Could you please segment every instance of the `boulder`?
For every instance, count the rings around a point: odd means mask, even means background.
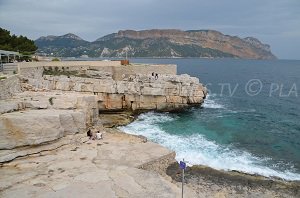
[[[6,79],[4,79],[0,80],[0,100],[6,99],[10,98],[16,94],[21,92],[22,91],[21,89],[20,80],[18,76],[16,75],[12,75],[14,76],[11,76]]]
[[[8,113],[0,115],[0,149],[11,149],[17,147],[32,145],[37,145],[58,139],[62,137],[66,134],[71,134],[81,132],[83,132],[83,128],[85,125],[84,119],[84,115],[82,112],[78,112],[71,110],[48,110],[31,110]]]
[[[23,102],[17,101],[8,100],[6,101],[7,100],[4,100],[0,101],[0,114],[16,111],[21,110],[25,108],[25,104]]]

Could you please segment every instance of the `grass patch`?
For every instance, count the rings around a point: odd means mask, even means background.
[[[90,68],[87,70],[96,71],[100,71],[98,69]]]
[[[52,106],[54,104],[53,101],[54,97],[50,97],[49,100],[50,105]]]
[[[62,76],[61,75],[69,76],[67,77],[73,76],[85,78],[89,78],[91,77],[85,74],[81,73],[80,73],[77,71],[66,71],[65,68],[61,68],[63,69],[61,70],[57,67],[54,68],[54,71],[52,67],[47,68],[49,69],[45,68],[44,67],[43,75]]]

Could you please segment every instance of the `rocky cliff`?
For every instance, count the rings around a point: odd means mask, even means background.
[[[272,53],[269,45],[261,43],[258,39],[252,37],[240,38],[236,36],[225,35],[220,32],[212,30],[192,30],[186,31],[170,29],[156,29],[152,30],[146,30],[140,31],[130,30],[120,31],[117,33],[110,34],[100,38],[93,42],[87,42],[77,36],[72,34],[68,34],[61,36],[54,36],[42,37],[34,41],[39,48],[39,52],[48,54],[52,53],[57,56],[73,56],[77,57],[83,55],[87,55],[91,57],[124,57],[126,53],[131,57],[228,57],[235,58],[258,59],[274,59],[276,58]]]
[[[69,137],[71,142],[73,135],[85,133],[87,128],[96,125],[101,127],[101,119],[99,119],[99,114],[107,112],[136,112],[152,110],[165,111],[179,110],[193,104],[202,104],[206,94],[206,89],[200,84],[198,79],[187,75],[173,75],[167,73],[173,73],[174,66],[150,65],[143,67],[143,65],[121,66],[86,66],[87,63],[80,62],[81,66],[69,66],[76,63],[68,62],[69,67],[63,67],[57,63],[50,63],[59,66],[52,67],[42,63],[34,64],[28,63],[29,66],[19,68],[19,75],[1,81],[0,88],[9,90],[1,94],[0,109],[0,162],[11,160],[17,157],[37,152],[40,149],[44,149],[40,145],[42,144],[61,145],[56,141],[65,143],[65,139]],[[150,72],[166,66],[165,73],[159,73],[157,78]],[[12,90],[10,89],[12,81],[14,85]],[[132,71],[140,71],[136,74]]]
[[[271,52],[269,45],[261,43],[258,39],[249,37],[242,39],[236,36],[225,35],[220,32],[212,30],[192,30],[188,31],[174,30],[151,30],[139,31],[128,30],[124,31],[120,31],[114,36],[117,38],[143,39],[159,39],[166,38],[172,43],[180,45],[194,45],[216,50],[230,54],[236,57],[242,58],[263,59],[274,59],[275,57]]]

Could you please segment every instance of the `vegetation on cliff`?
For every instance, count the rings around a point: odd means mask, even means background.
[[[25,36],[19,35],[21,36],[16,36],[15,34],[11,35],[10,31],[0,28],[0,49],[3,50],[13,51],[17,51],[21,53],[26,55],[35,53],[36,49],[37,51],[37,47],[34,42],[34,41],[29,39]]]

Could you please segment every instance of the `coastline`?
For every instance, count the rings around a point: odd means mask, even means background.
[[[300,181],[289,181],[275,177],[266,177],[261,175],[248,173],[237,171],[227,171],[214,169],[208,166],[200,165],[195,165],[186,168],[185,177],[186,184],[197,196],[204,197],[243,197],[251,197],[255,196],[262,197],[300,197]],[[165,169],[161,169],[150,166],[139,167],[146,170],[154,171],[164,176],[171,177],[173,182],[180,186],[182,180],[181,175],[181,170],[178,163],[175,159],[175,152],[172,164],[171,162]],[[117,126],[123,126],[129,124],[135,120],[139,114],[134,114],[134,119],[129,119],[127,123],[122,122],[113,124],[114,128]],[[139,137],[147,141],[149,140],[145,137],[141,135]],[[165,159],[157,159],[156,162],[159,161],[163,162]],[[112,120],[113,123],[115,120]],[[123,133],[127,133],[122,131]],[[168,161],[172,162],[172,160]]]
[[[163,197],[180,197],[181,188],[180,175],[174,152],[163,146],[152,142],[140,135],[130,135],[120,131],[115,127],[126,125],[134,121],[140,113],[151,111],[160,112],[182,111],[194,105],[200,105],[204,100],[207,94],[206,88],[199,83],[199,79],[185,75],[177,75],[175,66],[152,66],[151,70],[135,65],[134,69],[145,74],[137,74],[126,66],[105,66],[103,62],[99,62],[97,67],[92,65],[96,62],[91,62],[89,66],[79,66],[77,61],[71,68],[70,63],[61,63],[60,67],[56,66],[53,74],[52,65],[47,69],[41,66],[29,65],[22,67],[24,76],[13,76],[5,81],[3,89],[12,91],[2,94],[3,102],[0,104],[4,130],[3,137],[7,138],[2,143],[0,171],[4,177],[0,178],[0,195],[7,197],[15,194],[20,195],[26,194],[28,198],[33,195],[40,196],[45,192],[51,197],[64,195],[75,190],[79,196],[89,194],[92,198],[102,192],[109,197],[149,196],[154,197],[163,193]],[[187,170],[186,182],[188,197],[299,197],[299,182],[288,182],[274,178],[267,178],[260,176],[251,176],[247,174],[233,171],[220,171],[204,166],[193,166]],[[87,138],[85,133],[91,127],[102,132],[104,140],[92,141]],[[152,78],[151,73],[155,67],[167,69],[166,73],[175,73],[175,74],[161,74],[159,80]],[[69,77],[61,74],[80,72],[87,76],[77,76]],[[103,72],[108,67],[113,70],[119,67],[120,71]],[[52,75],[43,76],[44,72],[52,70]],[[70,71],[66,71],[66,66],[70,66]],[[96,186],[105,186],[99,190]],[[125,72],[128,78],[122,77]],[[48,125],[47,130],[41,128]],[[16,89],[10,89],[12,84]],[[84,189],[78,189],[79,185]],[[144,130],[137,128],[140,132]],[[39,133],[45,131],[50,133]]]
[[[269,178],[259,175],[251,175],[246,173],[234,171],[226,171],[218,170],[205,166],[199,165],[195,165],[187,168],[185,172],[185,177],[187,186],[194,190],[198,195],[205,197],[209,197],[213,194],[217,194],[219,193],[227,197],[299,197],[300,193],[300,181],[285,181],[278,178]],[[169,166],[167,170],[167,174],[175,181],[180,182],[181,180],[180,174],[181,172],[178,167],[178,163]]]
[[[168,149],[160,145],[147,140],[146,137],[128,134],[116,128],[117,126],[127,124],[133,121],[132,115],[124,114],[119,114],[112,118],[110,114],[101,114],[112,127],[104,127],[105,132],[103,140],[90,141],[84,134],[78,134],[75,142],[71,144],[66,144],[61,147],[19,158],[9,162],[1,164],[0,174],[5,176],[0,179],[0,195],[4,197],[9,197],[12,195],[27,195],[29,197],[33,194],[40,197],[42,192],[49,196],[59,195],[63,196],[72,191],[82,195],[86,195],[94,197],[100,193],[104,193],[107,197],[116,197],[141,196],[156,197],[158,192],[163,197],[180,197],[181,189],[181,172],[175,159],[175,152]],[[290,182],[274,178],[268,178],[257,175],[251,175],[234,171],[220,171],[204,166],[193,166],[187,168],[186,177],[185,195],[189,197],[299,197],[300,193],[300,182]],[[127,117],[126,122],[124,120],[116,119],[118,117]],[[134,178],[133,181],[128,180],[130,178]],[[158,189],[157,182],[161,186]],[[102,188],[96,188],[99,184]],[[88,192],[83,189],[89,189]],[[33,173],[32,169],[36,169]]]

